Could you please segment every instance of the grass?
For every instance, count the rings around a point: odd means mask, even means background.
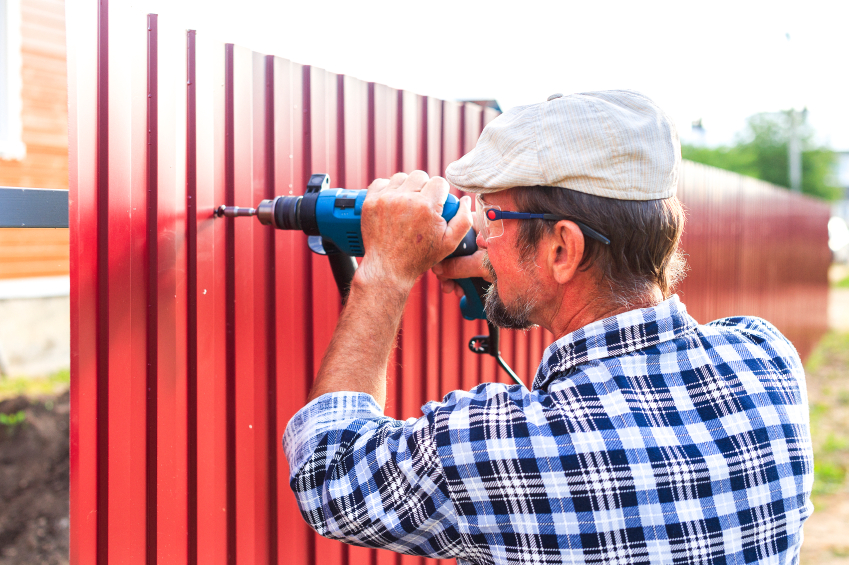
[[[38,396],[42,395],[55,394],[68,388],[70,381],[70,371],[66,369],[52,374],[46,377],[37,378],[29,377],[0,377],[0,400],[22,395],[29,396]]]
[[[827,504],[829,495],[849,490],[849,410],[849,333],[832,331],[825,336],[806,363],[806,372],[810,407],[811,429],[814,451],[814,462],[815,479],[812,495],[816,506]]]
[[[849,265],[839,264],[835,263],[830,266],[829,273],[830,286],[833,288],[849,288]]]

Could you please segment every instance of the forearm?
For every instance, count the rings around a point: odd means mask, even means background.
[[[307,402],[327,393],[341,391],[362,392],[371,395],[381,407],[385,408],[386,392],[386,368],[407,299],[411,288],[410,284],[372,278],[368,280],[358,272],[353,281],[346,305],[341,314],[330,344],[323,359]]]
[[[327,393],[345,391],[370,394],[383,409],[386,396],[386,367],[407,298],[417,278],[456,248],[471,226],[471,200],[464,195],[454,216],[448,223],[441,216],[449,190],[448,184],[439,177],[429,178],[424,172],[414,171],[410,176],[398,172],[391,180],[379,179],[373,182],[363,203],[361,227],[366,252],[355,274],[348,299],[318,373],[308,401]]]

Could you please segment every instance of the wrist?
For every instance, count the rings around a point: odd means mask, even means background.
[[[356,289],[361,291],[365,291],[369,289],[378,289],[383,294],[393,295],[398,298],[405,300],[411,291],[417,279],[391,272],[378,266],[367,260],[363,260],[355,272],[352,282],[352,290]]]

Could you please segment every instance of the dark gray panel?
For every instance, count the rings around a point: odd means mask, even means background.
[[[0,187],[0,228],[22,227],[37,228],[69,228],[68,211],[68,190],[58,190],[22,188]]]

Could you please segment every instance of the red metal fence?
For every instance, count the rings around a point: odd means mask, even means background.
[[[478,106],[419,96],[222,44],[103,0],[68,8],[72,315],[71,509],[71,563],[325,564],[420,563],[426,560],[348,546],[316,537],[301,519],[287,483],[288,467],[279,444],[286,422],[302,405],[341,306],[326,259],[309,253],[302,233],[273,231],[252,220],[213,219],[213,210],[222,203],[248,205],[278,194],[301,194],[310,172],[330,173],[334,186],[364,188],[373,178],[418,168],[435,175],[473,146],[483,126],[497,114]],[[680,191],[692,217],[685,237],[693,272],[681,292],[699,321],[734,313],[765,315],[807,348],[825,327],[826,207],[758,182],[686,163]],[[407,309],[389,373],[388,416],[415,416],[424,402],[483,381],[504,380],[491,359],[472,355],[465,347],[470,336],[483,332],[481,324],[462,321],[455,296],[443,296],[430,274],[417,285]],[[528,383],[551,336],[539,330],[524,333],[503,332],[502,349],[507,360]]]

